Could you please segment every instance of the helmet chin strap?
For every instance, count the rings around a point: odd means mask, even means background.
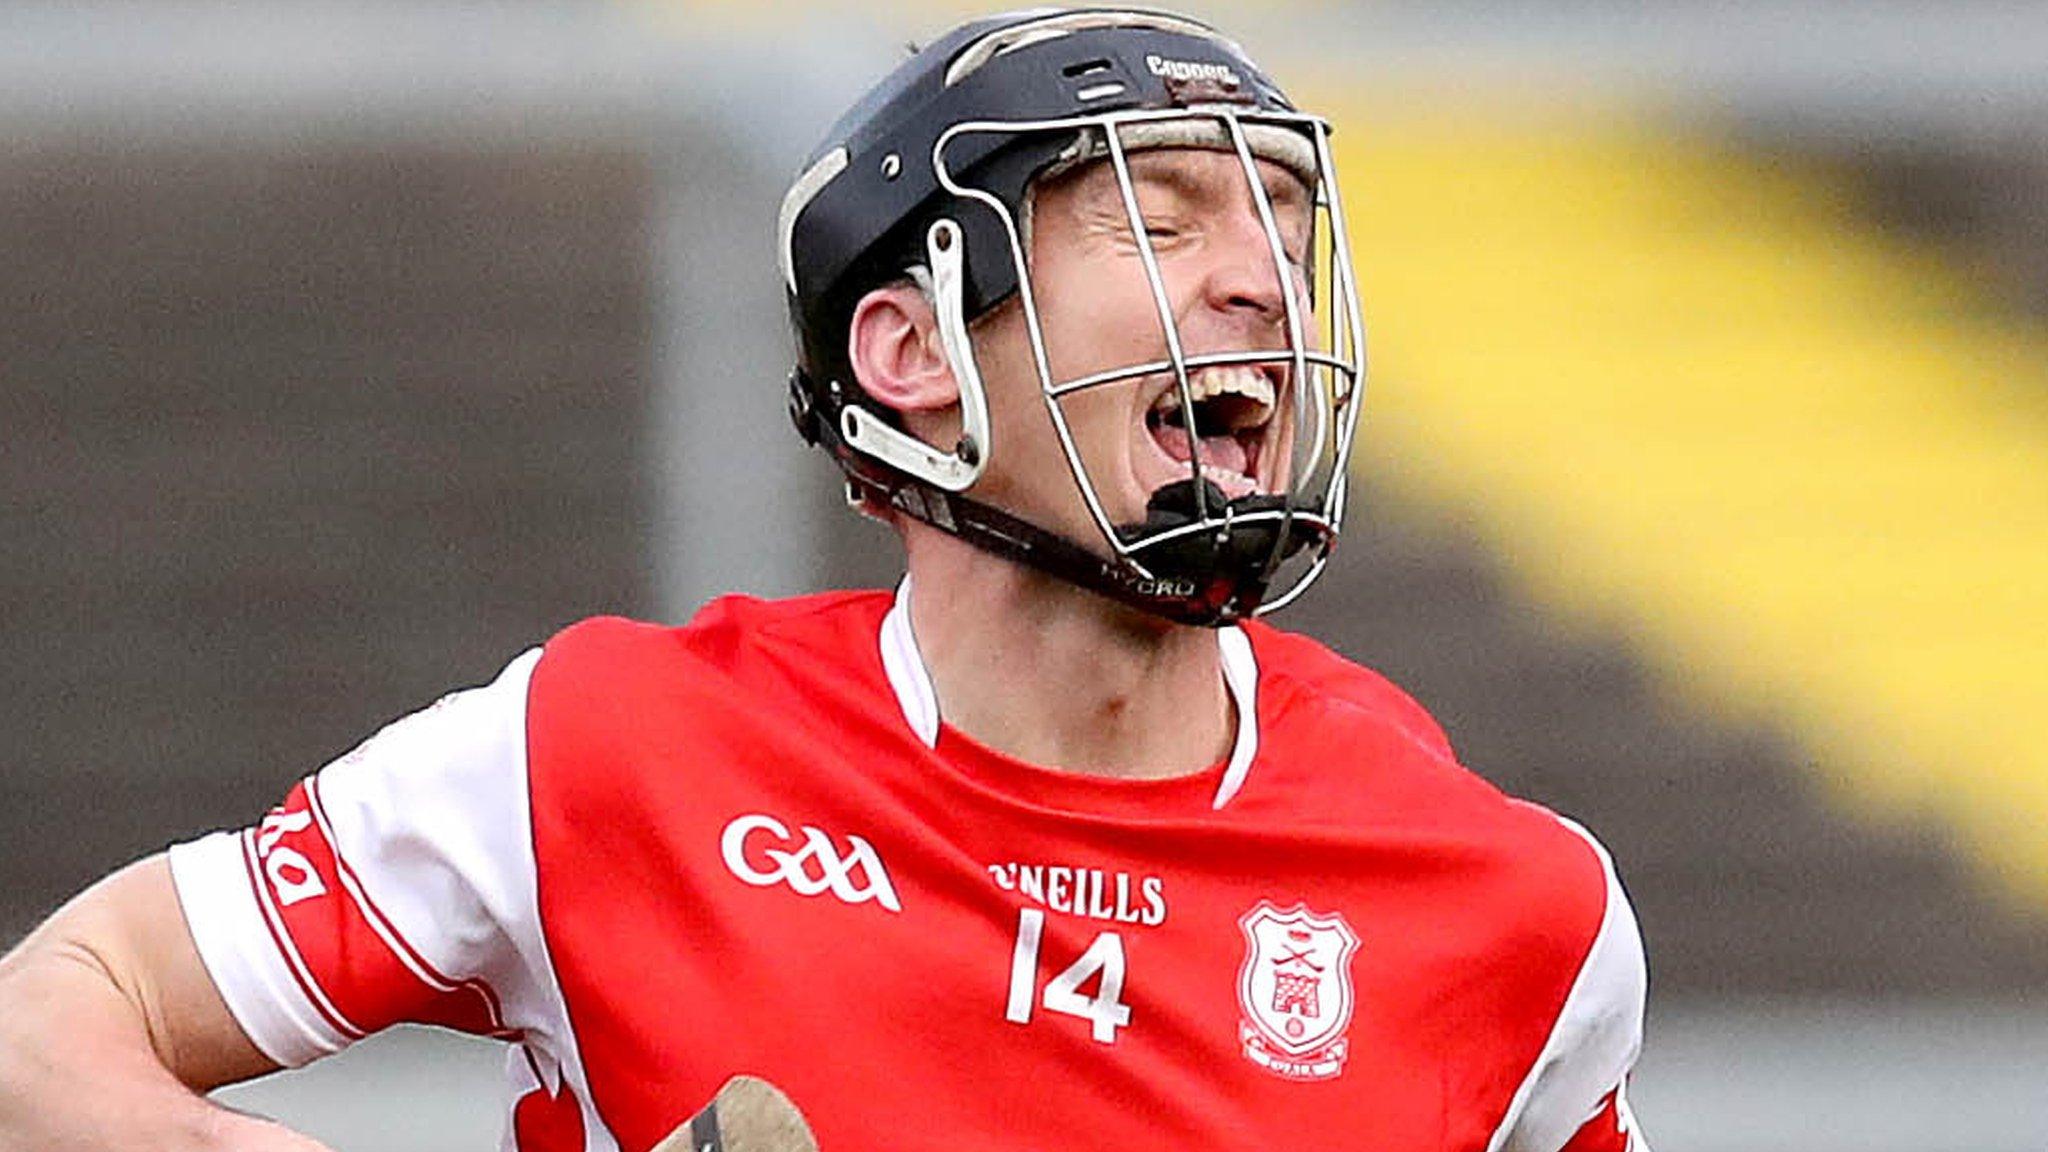
[[[894,508],[989,553],[1032,568],[1130,606],[1185,625],[1222,626],[1250,614],[1264,588],[1243,589],[1228,577],[1215,573],[1202,578],[1175,576],[1145,578],[1061,536],[986,503],[913,482],[891,491],[887,501]]]
[[[1144,576],[1069,539],[991,505],[917,481],[863,479],[890,507],[993,555],[1029,567],[1140,610],[1184,625],[1222,627],[1253,615],[1265,597],[1273,570],[1281,560],[1311,545],[1327,546],[1331,535],[1282,496],[1248,496],[1229,502],[1212,484],[1208,506],[1227,510],[1211,532],[1185,532],[1134,551],[1151,575]],[[1192,480],[1164,487],[1151,498],[1144,523],[1118,529],[1126,539],[1198,524]]]
[[[910,275],[933,306],[939,338],[959,392],[961,438],[951,453],[939,450],[851,403],[840,408],[837,419],[839,438],[853,448],[886,463],[923,482],[949,492],[963,491],[978,480],[988,461],[991,447],[987,398],[972,347],[963,307],[965,239],[958,224],[949,218],[933,222],[927,233],[928,266],[909,268]]]

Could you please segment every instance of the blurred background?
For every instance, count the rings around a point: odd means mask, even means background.
[[[1432,707],[1474,769],[1595,827],[1614,850],[1643,920],[1654,984],[1636,1105],[1661,1152],[2037,1152],[2048,1147],[2048,51],[2048,5],[2014,2],[1302,1],[1190,7],[1236,35],[1308,105],[1335,119],[1375,357],[1351,525],[1336,569],[1288,620],[1391,675]],[[837,109],[917,39],[971,10],[960,4],[105,2],[13,0],[0,13],[0,935],[10,941],[96,874],[180,838],[253,819],[297,779],[393,717],[474,682],[569,620],[605,611],[679,620],[719,590],[777,594],[894,577],[891,539],[840,509],[829,465],[802,453],[782,414],[785,339],[771,237],[780,190]],[[224,1094],[355,1152],[496,1147],[500,1053],[474,1041],[401,1032],[315,1068]]]

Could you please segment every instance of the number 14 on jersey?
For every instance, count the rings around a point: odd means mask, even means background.
[[[1018,1024],[1031,1024],[1035,1003],[1048,1011],[1089,1021],[1093,1040],[1104,1044],[1115,1043],[1117,1029],[1130,1024],[1131,1009],[1120,1000],[1126,977],[1126,958],[1120,934],[1114,931],[1100,932],[1078,959],[1047,981],[1039,994],[1040,954],[1045,914],[1041,909],[1020,909],[1009,982],[1005,1019]],[[1100,976],[1093,996],[1080,990],[1093,977]]]

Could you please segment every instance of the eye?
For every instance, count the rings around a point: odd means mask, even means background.
[[[1307,267],[1311,258],[1312,242],[1307,226],[1294,221],[1283,221],[1279,230],[1283,250],[1291,262],[1298,267]]]

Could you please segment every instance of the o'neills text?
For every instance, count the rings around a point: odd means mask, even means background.
[[[1019,893],[1050,910],[1074,916],[1126,924],[1159,925],[1165,920],[1167,911],[1162,879],[1156,876],[1133,877],[1130,873],[1064,866],[1011,863],[989,865],[987,871],[1000,889]]]

